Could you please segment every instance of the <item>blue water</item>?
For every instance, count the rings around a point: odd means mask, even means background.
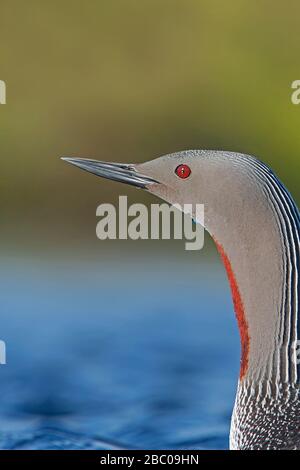
[[[0,338],[7,343],[7,365],[0,365],[1,387],[0,414],[1,424],[0,449],[112,449],[117,448],[164,449],[228,449],[228,435],[239,364],[239,341],[225,275],[221,266],[193,266],[178,262],[173,265],[142,260],[132,265],[130,261],[111,265],[108,260],[100,264],[61,260],[48,262],[26,259],[16,261],[7,258],[1,272],[1,329]]]

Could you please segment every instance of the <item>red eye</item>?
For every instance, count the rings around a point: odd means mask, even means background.
[[[189,166],[185,164],[181,164],[176,168],[175,172],[177,175],[179,177],[183,179],[188,178],[190,176],[191,172],[191,170]]]

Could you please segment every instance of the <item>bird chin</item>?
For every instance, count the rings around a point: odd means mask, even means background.
[[[164,201],[170,204],[172,204],[177,203],[175,191],[163,183],[155,184],[155,183],[146,186],[146,190]]]

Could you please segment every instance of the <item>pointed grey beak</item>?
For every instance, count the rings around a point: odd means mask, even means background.
[[[147,186],[154,183],[158,184],[159,182],[147,176],[140,174],[135,168],[132,164],[111,163],[88,159],[79,158],[61,157],[61,159],[82,169],[86,171],[94,174],[98,176],[120,182],[129,184],[143,189],[147,189]]]

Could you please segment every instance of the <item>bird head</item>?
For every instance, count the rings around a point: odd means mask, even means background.
[[[207,192],[213,185],[214,172],[218,169],[214,163],[211,167],[206,163],[212,156],[212,152],[208,151],[192,150],[165,155],[144,163],[128,163],[130,164],[105,162],[84,158],[62,157],[63,160],[84,170],[98,176],[112,180],[128,184],[147,191],[171,204],[176,204],[182,206],[204,203],[207,198]],[[190,214],[195,218],[195,213]]]

